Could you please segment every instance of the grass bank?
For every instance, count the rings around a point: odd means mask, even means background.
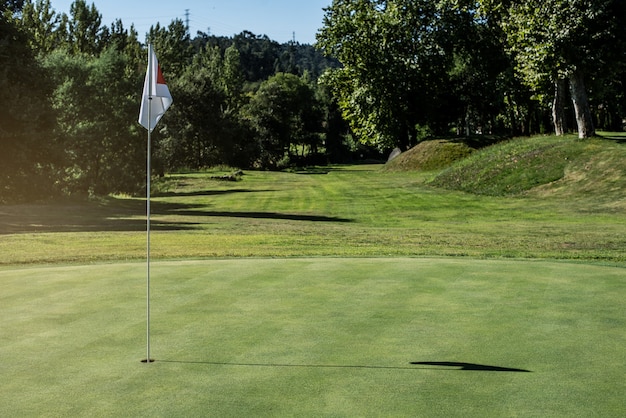
[[[467,157],[438,173],[431,185],[476,194],[496,196],[511,196],[523,194],[545,198],[553,196],[563,199],[569,198],[575,206],[582,203],[595,206],[595,210],[600,210],[603,206],[626,209],[626,200],[623,192],[626,188],[626,169],[623,162],[626,158],[626,134],[611,133],[604,136],[586,140],[580,140],[574,136],[555,137],[551,136],[541,136],[529,138],[517,138],[478,150]]]

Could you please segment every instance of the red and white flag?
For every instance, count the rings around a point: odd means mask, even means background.
[[[153,50],[152,45],[148,45],[148,65],[145,78],[139,118],[139,123],[151,132],[172,103],[173,100],[161,71],[156,55]]]

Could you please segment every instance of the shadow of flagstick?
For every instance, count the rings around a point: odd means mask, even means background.
[[[200,361],[167,360],[166,360],[156,360],[157,362],[164,363],[191,364],[197,364],[210,365],[225,366],[248,367],[264,367],[287,368],[341,368],[364,369],[379,369],[412,370],[416,370],[419,368],[407,366],[388,366],[366,365],[336,365],[314,364],[293,364],[271,363],[248,363],[222,362]]]
[[[414,365],[418,365],[441,366],[441,370],[450,370],[473,371],[505,372],[532,372],[529,370],[496,366],[477,364],[473,363],[457,362],[447,362],[427,361],[425,362],[411,362],[410,364]],[[455,369],[448,369],[451,367]]]
[[[151,360],[163,363],[190,364],[212,365],[217,366],[250,367],[298,368],[333,368],[338,369],[342,368],[349,369],[376,369],[399,370],[422,370],[427,368],[404,366],[389,366],[367,365],[339,365],[317,364],[294,364],[272,363],[215,362],[207,361],[172,360]],[[427,369],[451,370],[480,371],[503,372],[531,372],[527,370],[511,368],[458,362],[412,362],[408,364],[414,365],[446,366],[444,367],[432,367]]]

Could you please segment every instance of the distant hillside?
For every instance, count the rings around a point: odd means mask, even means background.
[[[258,82],[264,80],[277,73],[282,72],[300,75],[308,73],[314,81],[328,68],[337,68],[341,66],[338,60],[324,56],[321,51],[311,45],[292,42],[281,44],[272,40],[265,35],[257,35],[249,31],[245,31],[232,37],[215,36],[199,33],[197,37],[192,40],[196,52],[207,46],[218,47],[223,52],[233,44],[239,52],[242,71],[247,82]]]

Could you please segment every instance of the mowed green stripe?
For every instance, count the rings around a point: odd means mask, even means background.
[[[590,205],[588,200],[553,197],[548,199],[525,196],[501,198],[438,190],[425,185],[428,174],[381,172],[379,166],[348,166],[298,173],[270,172],[247,172],[240,183],[213,181],[209,173],[172,175],[163,181],[164,193],[155,193],[152,204],[153,256],[158,259],[236,256],[282,257],[305,256],[417,256],[458,255],[480,257],[512,257],[622,261],[626,260],[626,218],[623,211]],[[62,202],[46,205],[3,206],[0,210],[0,264],[134,260],[145,257],[145,200],[122,197],[71,205]]]
[[[619,416],[623,413],[626,365],[621,354],[626,343],[626,276],[623,268],[541,261],[391,258],[379,259],[298,258],[294,259],[234,259],[152,263],[152,352],[157,362],[148,366],[139,362],[145,355],[145,267],[142,263],[20,268],[0,267],[0,372],[3,376],[0,394],[0,416],[406,416]],[[489,371],[489,367],[526,370],[530,372]],[[471,371],[473,364],[488,368]]]

